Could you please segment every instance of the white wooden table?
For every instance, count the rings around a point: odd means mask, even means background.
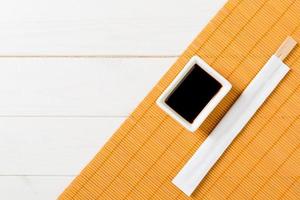
[[[43,0],[29,0],[25,1],[15,0],[1,0],[0,9],[0,157],[0,200],[48,200],[55,199],[90,160],[149,91],[162,75],[223,5],[226,0],[132,0],[126,1],[118,0]]]

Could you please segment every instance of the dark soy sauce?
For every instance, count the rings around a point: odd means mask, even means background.
[[[210,75],[196,64],[195,64],[166,100],[166,104],[186,120],[191,123],[192,123],[203,109],[209,102],[218,92],[222,86],[219,82]]]

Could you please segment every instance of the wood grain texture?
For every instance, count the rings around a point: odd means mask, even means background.
[[[77,175],[86,164],[94,156],[110,137],[112,134],[124,120],[124,118],[112,118],[62,117],[0,117],[0,128],[1,136],[0,145],[1,147],[0,156],[2,160],[0,167],[0,180],[1,176],[18,175],[18,176],[25,175],[45,175],[49,176],[54,175]]]
[[[147,93],[154,85],[168,68],[168,66],[174,62],[175,58],[135,58],[127,59],[95,58],[91,59],[87,58],[17,58],[0,58],[0,116],[67,116],[105,116],[110,117],[117,116],[127,116],[141,100],[145,97]]]
[[[68,176],[77,174],[85,164],[102,146],[131,111],[175,60],[191,40],[211,19],[226,0],[152,1],[109,1],[97,0],[60,1],[56,0],[46,1],[31,0],[27,1],[2,1],[0,9],[0,94],[0,153],[1,157],[0,174],[0,199],[41,199],[46,200],[55,199],[72,178]],[[145,41],[144,35],[149,35]]]
[[[138,107],[90,163],[65,191],[59,198],[65,200],[76,199],[189,199],[170,182],[174,176],[203,141],[224,113],[288,35],[300,41],[300,2],[296,0],[231,0],[196,39],[163,77]],[[300,174],[298,153],[300,146],[299,134],[300,124],[300,95],[299,87],[300,83],[299,62],[300,52],[298,46],[286,61],[292,70],[245,128],[192,196],[193,199],[265,199],[271,195],[271,199],[278,199],[287,196],[286,191],[291,192],[295,200],[297,193],[294,189]],[[155,101],[194,54],[201,57],[231,82],[234,88],[230,95],[224,100],[198,131],[193,134],[185,130],[156,106]]]
[[[56,199],[59,194],[62,190],[62,188],[66,185],[72,180],[73,176],[0,176],[0,195],[1,199],[14,200],[20,199],[33,200],[51,200]]]
[[[1,30],[0,35],[0,56],[34,56],[59,56],[82,55],[87,56],[94,55],[98,56],[123,55],[137,55],[141,56],[146,55],[158,56],[171,55],[179,55],[190,42],[224,4],[227,0],[190,0],[186,1],[182,0],[178,1],[166,0],[162,1],[158,0],[147,1],[131,0],[127,1],[117,0],[108,1],[100,0],[77,0],[76,2],[69,0],[60,1],[60,0],[45,1],[31,0],[26,1],[10,0],[2,4],[0,8],[0,26]]]
[[[14,190],[19,192],[13,194],[9,199],[42,199],[54,199],[70,182],[57,180],[56,176],[73,176],[78,174],[86,164],[105,143],[135,106],[141,100],[174,60],[174,58],[54,58],[37,58],[0,58],[0,90],[1,94],[0,130],[1,135],[0,146],[0,156],[2,160],[0,167],[0,185],[3,189],[0,193],[0,198],[7,199],[10,191]],[[42,176],[42,180],[35,178]]]

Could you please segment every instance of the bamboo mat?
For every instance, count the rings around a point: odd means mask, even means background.
[[[175,199],[300,199],[300,58],[300,47],[296,48],[286,61],[292,70],[240,134],[196,190],[191,197],[187,197],[170,182],[200,145],[237,97],[289,34],[300,43],[300,0],[230,0],[199,36],[194,41],[114,135],[95,157],[58,199],[64,200],[71,199],[108,199],[112,200],[127,199],[158,199],[162,200]],[[184,129],[157,107],[155,102],[158,97],[188,61],[196,53],[232,83],[233,89],[194,135]]]

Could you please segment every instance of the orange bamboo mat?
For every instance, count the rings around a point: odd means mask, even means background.
[[[131,115],[109,141],[60,197],[61,200],[74,199],[108,199],[112,200],[127,199],[157,199],[161,200],[174,199],[281,199],[300,199],[300,59],[300,47],[296,48],[286,61],[292,70],[240,134],[215,166],[206,177],[191,197],[187,197],[171,183],[172,179],[200,145],[237,97],[289,34],[300,43],[300,0],[230,0],[189,47]],[[156,106],[155,102],[157,98],[189,60],[196,53],[231,82],[233,86],[233,90],[214,111],[201,127],[194,134],[185,130]]]

